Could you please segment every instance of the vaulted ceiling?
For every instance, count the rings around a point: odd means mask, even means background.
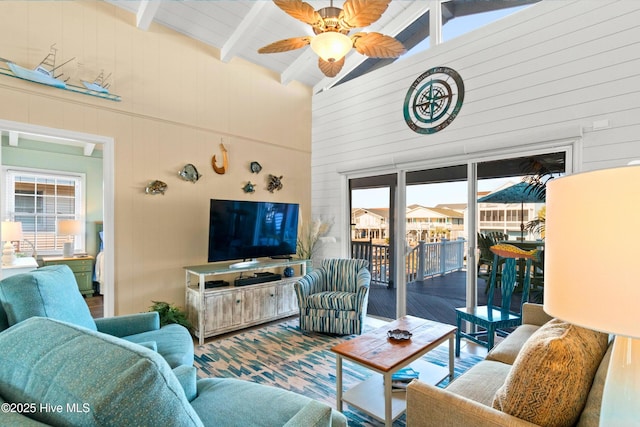
[[[325,77],[317,67],[317,57],[310,47],[274,54],[257,54],[259,48],[278,40],[302,36],[312,36],[313,32],[310,26],[289,16],[269,0],[184,0],[180,1],[170,0],[106,0],[112,4],[136,14],[137,27],[142,31],[148,31],[151,23],[160,24],[220,50],[219,60],[227,62],[237,57],[278,73],[283,84],[295,80],[313,87],[314,93],[348,80],[390,63],[395,60],[367,58],[353,50],[347,55],[345,66],[335,78]],[[430,35],[430,9],[437,7],[436,2],[441,4],[443,25],[455,18],[485,12],[535,3],[541,0],[393,0],[382,17],[364,30],[368,32],[375,31],[398,38],[408,50]],[[315,10],[330,6],[331,1],[307,0]],[[335,6],[342,7],[341,0],[337,0]]]

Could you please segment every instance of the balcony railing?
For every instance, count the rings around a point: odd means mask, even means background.
[[[369,261],[369,268],[371,275],[371,283],[381,285],[390,285],[390,262],[389,245],[377,245],[370,242],[354,241],[356,242],[352,242],[352,258],[365,259]]]
[[[418,280],[423,280],[427,278],[452,272],[462,270],[464,266],[465,240],[461,239],[450,241],[443,238],[441,242],[429,243],[422,241],[408,253],[406,261],[407,271],[407,282]]]
[[[461,239],[451,241],[444,239],[440,242],[428,243],[422,241],[410,251],[406,258],[407,282],[419,280],[464,269],[464,257],[466,241]],[[390,258],[388,245],[377,245],[370,242],[364,242],[354,241],[352,245],[352,258],[367,259],[372,278],[372,284],[385,285],[390,285]]]

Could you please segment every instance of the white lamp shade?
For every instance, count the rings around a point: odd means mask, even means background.
[[[76,220],[58,220],[58,235],[75,236],[81,234],[82,230],[82,226],[80,221]]]
[[[640,166],[623,167],[576,174],[552,180],[547,184],[546,205],[546,219],[544,309],[548,314],[587,328],[634,338],[640,337],[640,323],[638,317],[640,290],[636,268],[640,259],[640,224],[637,219],[640,212],[640,192],[637,187],[640,180]]]
[[[353,44],[350,38],[347,36],[338,32],[331,32],[333,31],[319,34],[314,37],[311,42],[311,47],[314,52],[325,61],[332,62],[342,59],[346,54],[352,48]]]
[[[637,188],[640,177],[640,166],[629,166],[572,175],[550,181],[547,186],[546,203],[546,223],[544,309],[550,315],[584,327],[616,335],[601,401],[600,426],[638,426],[637,402],[640,397],[640,340],[640,323],[637,316],[640,297],[636,268],[640,255],[640,226],[637,219],[640,208],[640,193]]]
[[[23,239],[22,222],[3,221],[1,227],[2,241],[20,241]]]

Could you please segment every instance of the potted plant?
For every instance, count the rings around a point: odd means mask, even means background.
[[[155,311],[159,313],[161,327],[171,323],[179,324],[189,329],[192,326],[187,317],[186,313],[175,305],[165,302],[157,301],[153,301],[153,305],[150,307],[150,311]]]
[[[301,223],[298,235],[296,253],[299,258],[304,259],[311,259],[316,251],[318,243],[323,236],[327,235],[333,225],[333,221],[321,219],[317,219],[307,223]]]

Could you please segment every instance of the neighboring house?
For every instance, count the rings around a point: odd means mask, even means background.
[[[409,243],[420,241],[438,241],[444,238],[449,239],[456,239],[462,236],[464,229],[464,214],[452,209],[437,207],[426,207],[419,205],[412,205],[407,207],[406,219],[407,219],[406,229],[407,233],[407,239]]]
[[[430,208],[418,205],[412,205],[407,208],[406,218],[407,240],[411,244],[420,241],[438,241],[444,238],[449,239],[456,239],[462,236],[464,228],[464,215],[454,210],[445,208]],[[357,240],[367,239],[376,240],[388,239],[389,208],[353,208],[352,213],[352,239]]]
[[[520,203],[506,204],[496,204],[484,203],[479,205],[479,220],[478,224],[479,232],[484,233],[498,231],[507,234],[510,240],[520,239],[521,235],[521,224],[525,224],[538,216],[537,214],[544,204],[538,203],[526,203],[522,205]],[[540,235],[524,231],[524,240],[532,240],[539,239]]]
[[[389,235],[388,225],[389,209],[387,208],[357,208],[352,210],[352,239],[357,240],[365,239],[368,240],[379,240],[388,239]]]

